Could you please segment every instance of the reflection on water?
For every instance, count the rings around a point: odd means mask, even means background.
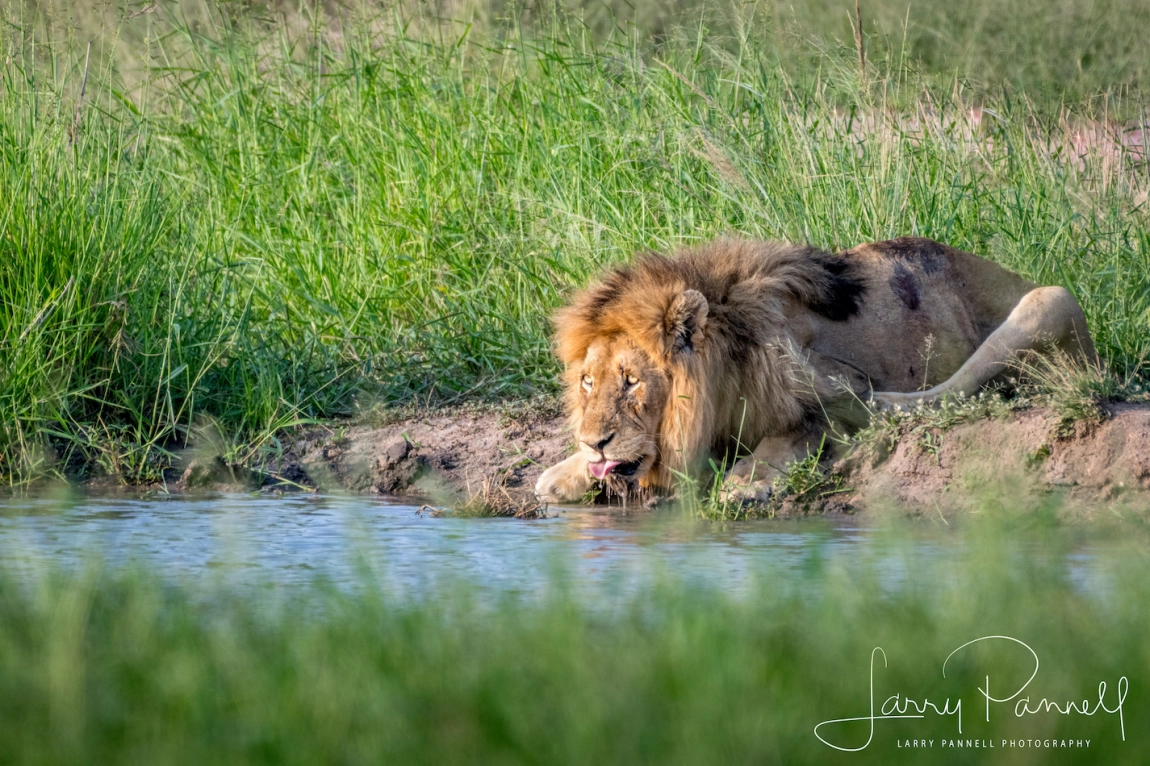
[[[624,513],[616,509],[578,508],[560,512],[556,518],[532,522],[498,519],[433,518],[415,513],[415,507],[369,497],[228,495],[205,497],[151,497],[11,498],[0,500],[0,555],[5,571],[29,575],[50,567],[81,567],[96,557],[107,567],[143,562],[175,578],[225,578],[229,582],[275,583],[286,586],[311,583],[320,577],[343,588],[362,581],[365,573],[393,595],[417,598],[435,593],[436,586],[465,582],[484,590],[532,594],[547,586],[549,572],[558,566],[571,575],[570,581],[589,595],[650,586],[663,575],[737,594],[757,587],[803,588],[810,572],[834,568],[847,574],[864,567],[884,588],[896,588],[928,571],[935,580],[966,553],[961,535],[917,535],[910,546],[863,524],[816,521],[714,523],[692,522],[676,512]],[[1067,574],[1078,589],[1093,590],[1093,554],[1079,550],[1063,557]]]

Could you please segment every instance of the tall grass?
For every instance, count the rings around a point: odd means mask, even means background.
[[[139,478],[155,477],[170,449],[213,421],[250,447],[290,422],[351,412],[364,400],[495,398],[551,390],[556,370],[548,349],[547,314],[597,270],[642,248],[666,249],[725,233],[805,241],[831,248],[904,234],[927,235],[986,255],[1040,282],[1067,285],[1082,300],[1103,354],[1120,367],[1143,360],[1150,307],[1145,163],[1109,142],[1078,157],[1066,125],[1005,100],[975,126],[951,92],[928,91],[909,67],[874,67],[864,82],[852,59],[821,53],[824,77],[791,79],[750,22],[723,39],[685,35],[667,40],[653,56],[632,44],[596,42],[586,29],[558,15],[525,34],[490,35],[445,24],[415,35],[386,20],[344,27],[337,47],[316,27],[296,35],[224,20],[211,27],[158,26],[147,55],[158,64],[140,88],[120,90],[108,60],[91,61],[83,99],[84,59],[37,43],[30,28],[6,28],[0,117],[0,230],[0,271],[4,292],[0,331],[0,474],[21,482],[67,457]],[[892,115],[890,105],[917,103],[929,104]]]
[[[973,0],[957,3],[940,0],[867,0],[860,3],[865,37],[872,57],[890,62],[905,61],[935,88],[961,87],[979,95],[1026,99],[1043,112],[1092,101],[1127,107],[1126,117],[1139,117],[1138,102],[1121,104],[1123,94],[1144,93],[1150,83],[1150,52],[1139,42],[1150,21],[1150,6],[1137,0],[1030,2],[1023,0]],[[771,0],[762,9],[776,21],[772,43],[786,54],[793,74],[818,68],[818,60],[809,51],[813,40],[816,50],[853,53],[854,41],[851,24],[855,4],[826,0],[799,3]]]
[[[771,54],[793,79],[810,80],[835,75],[827,57],[855,58],[854,3],[837,0],[731,2],[727,0],[440,0],[433,2],[366,0],[246,0],[242,3],[213,0],[161,0],[144,4],[130,0],[8,0],[58,32],[69,29],[81,40],[93,39],[97,51],[109,57],[126,78],[136,80],[149,43],[166,30],[156,20],[175,15],[193,29],[210,28],[221,14],[231,19],[258,18],[267,28],[286,25],[302,31],[319,16],[327,20],[324,34],[336,44],[366,16],[396,9],[414,29],[438,29],[448,20],[463,21],[498,34],[523,26],[531,30],[545,29],[556,11],[579,18],[589,33],[599,41],[621,36],[658,47],[684,30],[704,23],[712,37],[731,35],[753,18],[756,47]],[[1064,0],[1038,3],[1025,0],[970,0],[960,3],[943,0],[866,0],[860,4],[867,55],[877,65],[908,65],[935,89],[961,88],[980,97],[994,94],[1026,99],[1042,111],[1057,113],[1061,107],[1110,101],[1110,106],[1126,106],[1125,117],[1138,117],[1138,103],[1122,97],[1145,92],[1150,74],[1150,50],[1142,43],[1150,18],[1150,6],[1140,0]]]
[[[99,117],[84,120],[55,95],[54,83],[42,81],[36,67],[9,66],[0,85],[0,176],[4,192],[0,200],[0,454],[0,474],[21,477],[50,466],[44,433],[64,434],[80,439],[89,428],[123,433],[133,415],[146,418],[171,397],[166,381],[172,370],[171,341],[179,338],[171,329],[181,308],[180,289],[186,277],[176,271],[175,234],[180,224],[179,208],[145,142],[134,148],[131,127]],[[135,438],[148,438],[148,425],[135,423]]]

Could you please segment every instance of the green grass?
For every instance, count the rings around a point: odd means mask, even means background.
[[[1139,529],[1124,528],[1128,543],[1034,525],[1042,513],[1006,520],[987,507],[992,519],[944,541],[937,557],[911,556],[913,546],[938,544],[921,526],[908,536],[896,526],[875,534],[872,553],[847,569],[821,558],[814,545],[805,564],[785,576],[743,573],[737,595],[666,576],[659,586],[628,595],[610,589],[590,600],[564,575],[537,575],[533,596],[522,599],[441,583],[433,599],[397,600],[366,576],[349,591],[323,585],[243,590],[203,581],[173,581],[147,569],[91,568],[5,581],[0,594],[0,749],[6,760],[23,763],[627,763],[1048,763],[1141,763],[1150,735],[1146,727],[1150,571]],[[877,722],[873,743],[863,752],[841,756],[818,742],[811,731],[819,721],[867,714],[869,655],[882,646],[890,665],[875,668],[876,705],[892,694],[963,702],[963,737],[995,741],[995,751],[897,750],[896,739],[958,737],[953,717]],[[1119,677],[1128,677],[1124,743],[1115,715],[1014,717],[1013,703],[993,706],[989,725],[977,690],[987,674],[1003,690],[1029,675],[1029,655],[1005,643],[956,657],[941,674],[942,660],[962,643],[986,635],[1014,636],[1038,652],[1041,670],[1027,691],[1032,700],[1096,700],[1099,681],[1106,681],[1111,708]],[[1089,751],[1002,750],[1000,739],[1091,739]],[[1093,590],[1084,591],[1067,564],[1084,545],[1103,554],[1089,563]],[[845,746],[866,742],[865,725],[826,733]]]
[[[132,482],[156,478],[170,450],[216,429],[230,436],[235,461],[275,447],[276,430],[295,422],[351,413],[380,402],[494,399],[554,391],[557,368],[549,353],[547,314],[602,267],[643,248],[667,249],[730,232],[838,247],[904,234],[927,235],[988,256],[1041,282],[1066,285],[1082,300],[1101,351],[1121,369],[1143,361],[1150,316],[1145,166],[1123,153],[1068,162],[1061,124],[1015,98],[986,101],[1000,118],[987,118],[971,138],[953,124],[969,103],[939,86],[930,95],[938,119],[916,135],[881,117],[887,104],[914,104],[935,81],[896,61],[872,60],[864,85],[850,55],[808,47],[820,66],[797,78],[779,63],[779,49],[747,26],[743,36],[672,35],[658,49],[600,40],[561,16],[500,37],[443,26],[347,25],[336,48],[300,32],[241,23],[179,27],[162,11],[133,22],[153,24],[146,60],[157,64],[142,83],[123,91],[111,59],[94,56],[82,100],[83,58],[68,41],[45,45],[30,24],[5,26],[0,87],[0,440],[0,476],[17,483],[65,467],[109,470]],[[863,117],[865,140],[846,132]]]

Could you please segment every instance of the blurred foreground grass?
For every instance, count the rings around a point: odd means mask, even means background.
[[[327,35],[322,21],[272,27],[224,4],[191,24],[167,5],[130,7],[112,21],[144,25],[139,56],[146,77],[127,86],[114,52],[87,55],[57,7],[57,40],[33,17],[10,11],[0,42],[0,475],[17,484],[56,470],[105,470],[130,482],[155,480],[175,447],[213,440],[226,460],[242,463],[275,446],[275,432],[296,422],[347,414],[373,402],[491,399],[554,390],[556,367],[549,353],[547,314],[602,267],[643,248],[666,249],[731,232],[838,247],[905,234],[927,235],[988,256],[1040,282],[1068,286],[1083,302],[1100,349],[1119,370],[1143,366],[1150,320],[1148,169],[1129,132],[1103,118],[1111,111],[1141,114],[1139,90],[1114,91],[1094,115],[1032,109],[1024,98],[987,96],[976,114],[969,91],[940,83],[904,56],[875,57],[863,74],[849,47],[801,43],[809,57],[795,76],[752,13],[733,16],[726,33],[668,33],[654,50],[637,38],[600,36],[563,13],[538,13],[528,31],[513,24],[487,29],[376,16]],[[1125,74],[1142,72],[1132,51]]]
[[[622,590],[587,602],[561,574],[525,573],[538,587],[523,598],[493,597],[475,586],[440,587],[413,600],[396,600],[368,575],[349,587],[239,588],[172,579],[153,570],[89,569],[4,579],[0,594],[0,749],[6,761],[25,763],[685,763],[1141,763],[1150,740],[1145,724],[1148,706],[1150,563],[1136,529],[1125,529],[1126,543],[1079,539],[1074,531],[1032,527],[1025,543],[1012,542],[1012,529],[970,524],[963,536],[941,542],[960,549],[937,557],[909,555],[914,546],[939,544],[890,530],[875,537],[873,556],[847,568],[827,563],[814,545],[803,567],[787,576],[742,578],[736,593],[667,577],[654,589]],[[876,709],[892,696],[962,705],[962,737],[954,715],[876,721],[869,746],[857,753],[836,752],[816,739],[812,728],[821,721],[868,716],[871,653],[878,646],[886,653],[874,670]],[[1096,704],[1100,680],[1108,686],[1103,702],[1115,711],[1121,677],[1129,679],[1122,720],[1114,713],[1014,715],[1016,700],[987,708],[977,689],[990,681],[992,694],[1003,699],[1024,684],[1035,664],[1023,646],[1004,640],[980,643],[941,663],[964,642],[995,635],[1015,638],[1037,652],[1041,667],[1023,694],[1036,709],[1040,700]],[[824,727],[819,733],[842,748],[866,745],[870,726],[865,722]],[[1089,748],[1002,747],[1002,740],[1089,740]],[[993,742],[994,750],[946,748],[941,739]],[[934,739],[930,750],[898,749],[903,739]]]

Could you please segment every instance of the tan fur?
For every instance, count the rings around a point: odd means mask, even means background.
[[[934,385],[927,395],[944,395],[948,381],[977,351],[987,358],[965,376],[980,385],[999,372],[1021,346],[1038,347],[1043,326],[1015,331],[1001,353],[983,352],[982,345],[1000,331],[1035,286],[981,258],[923,239],[906,238],[859,247],[836,256],[803,246],[725,239],[669,257],[645,253],[630,266],[613,269],[555,315],[557,355],[564,362],[567,403],[579,448],[576,454],[545,472],[536,487],[540,496],[552,502],[578,500],[593,483],[589,467],[606,459],[635,472],[627,481],[656,490],[670,489],[677,473],[701,477],[710,462],[754,453],[731,472],[737,481],[760,480],[813,447],[825,430],[846,426],[859,415],[861,400],[887,397]],[[1075,302],[1063,311],[1083,353],[1094,354]],[[1066,321],[1054,329],[1066,336]]]

